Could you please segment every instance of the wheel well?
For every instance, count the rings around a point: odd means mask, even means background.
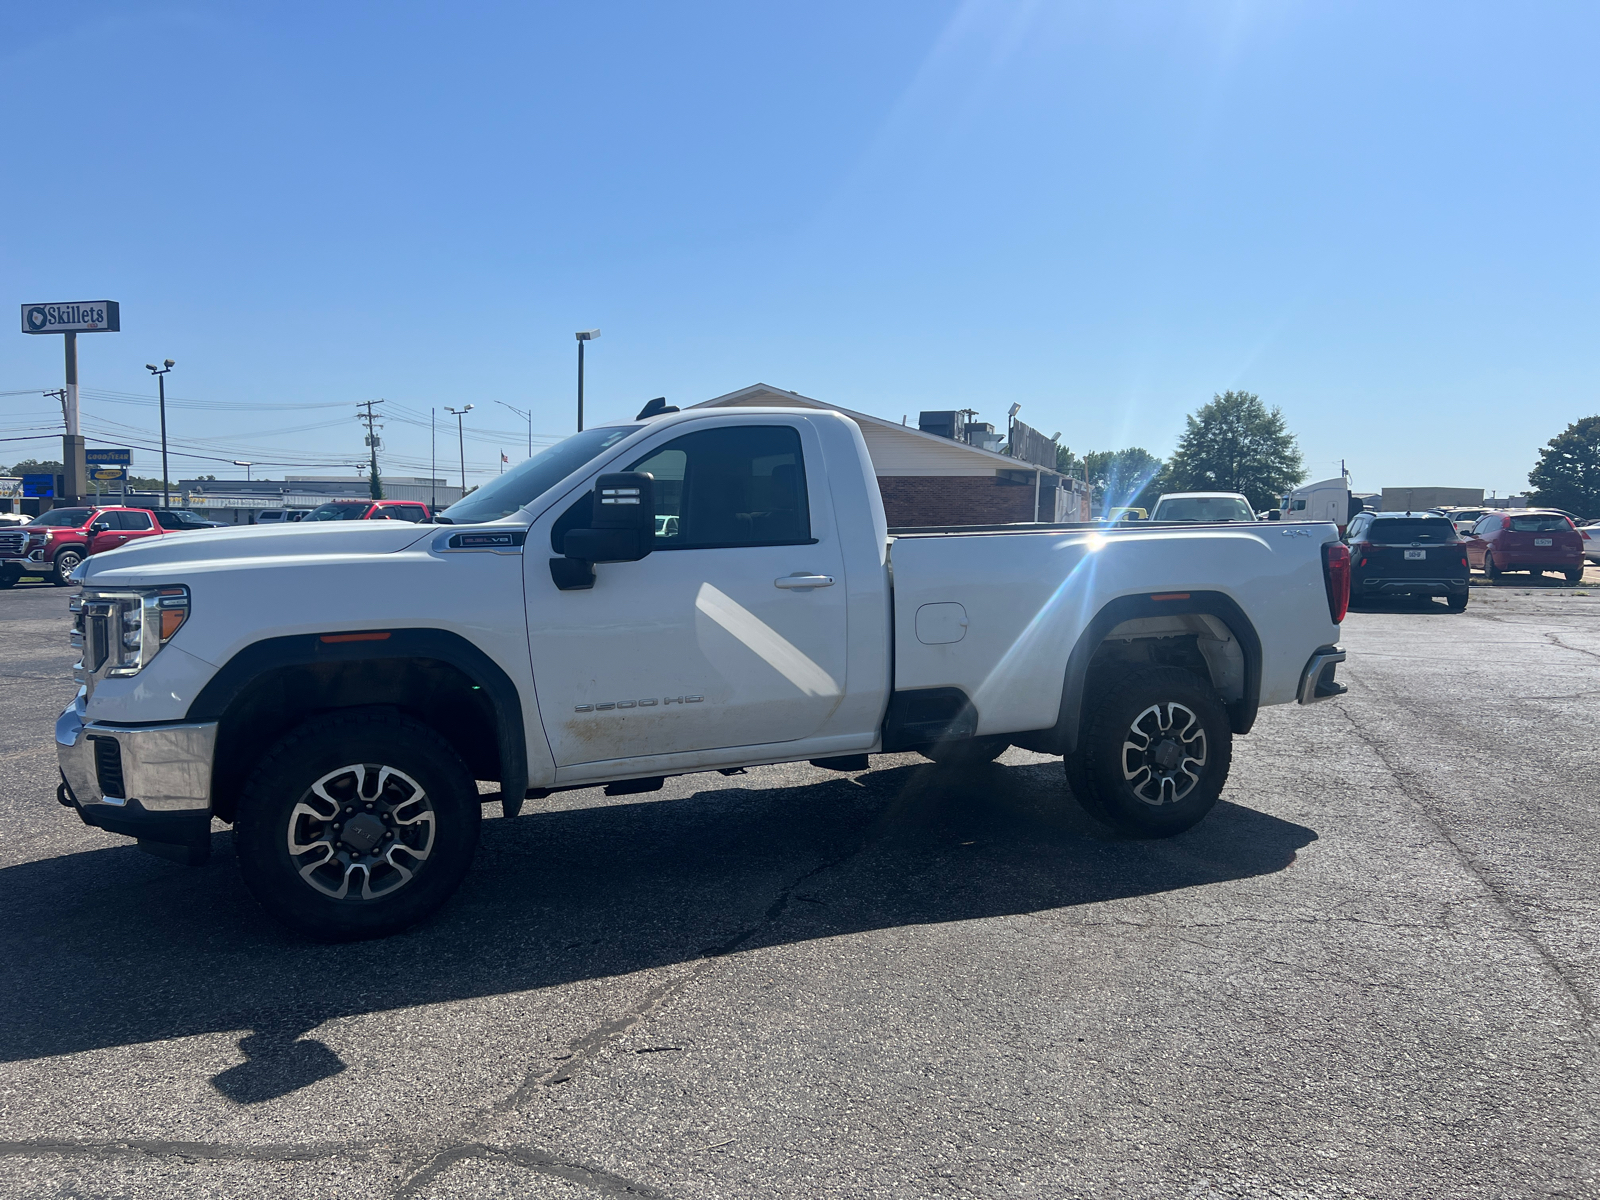
[[[353,708],[386,707],[431,727],[453,745],[476,779],[497,780],[501,777],[495,706],[483,688],[457,666],[434,658],[404,657],[292,664],[267,670],[253,678],[233,698],[220,717],[212,787],[214,813],[225,821],[233,821],[239,794],[253,768],[267,750],[292,729],[322,714]]]
[[[1076,749],[1089,706],[1087,700],[1118,667],[1152,664],[1187,669],[1214,687],[1225,701],[1233,733],[1243,735],[1252,728],[1259,701],[1261,677],[1261,644],[1252,623],[1231,597],[1217,591],[1176,594],[1122,596],[1107,603],[1092,619],[1069,655],[1059,711],[1054,725],[1012,739],[1017,745],[1047,753],[1072,754]]]
[[[1226,703],[1242,700],[1245,693],[1246,663],[1242,647],[1222,621],[1208,613],[1192,612],[1155,617],[1141,617],[1122,621],[1107,633],[1093,653],[1087,673],[1087,687],[1098,691],[1112,668],[1148,664],[1186,669],[1211,685]]]

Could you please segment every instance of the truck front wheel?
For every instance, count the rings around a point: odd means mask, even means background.
[[[83,560],[83,553],[76,548],[68,547],[59,552],[53,560],[51,579],[56,586],[68,586],[71,574]]]
[[[1065,758],[1067,778],[1075,797],[1090,815],[1134,837],[1165,837],[1181,833],[1198,823],[1213,807],[1227,779],[1231,758],[1231,730],[1224,705],[1212,687],[1194,673],[1179,668],[1155,667],[1131,672],[1085,703],[1094,714],[1075,753]]]
[[[481,804],[473,778],[452,746],[428,726],[388,712],[355,710],[311,719],[277,743],[256,767],[239,802],[234,837],[241,873],[256,899],[274,916],[312,938],[335,941],[387,936],[420,921],[442,906],[459,885],[471,863],[478,839]]]

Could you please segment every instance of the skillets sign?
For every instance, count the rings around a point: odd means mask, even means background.
[[[23,304],[21,308],[22,332],[32,334],[57,334],[83,332],[120,331],[120,315],[118,302],[103,301]]]

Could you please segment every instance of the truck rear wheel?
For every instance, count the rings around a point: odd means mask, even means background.
[[[976,766],[996,760],[1011,744],[1003,737],[957,739],[939,742],[923,748],[920,753],[930,760],[941,765],[957,767]]]
[[[1147,838],[1172,836],[1191,828],[1212,809],[1226,781],[1231,761],[1231,730],[1223,703],[1209,683],[1181,668],[1153,667],[1132,672],[1085,702],[1093,714],[1076,752],[1065,759],[1067,778],[1075,797],[1089,814],[1128,835]]]
[[[254,771],[239,802],[234,837],[241,873],[256,899],[274,916],[312,938],[335,941],[387,936],[431,915],[455,892],[471,863],[478,839],[481,803],[472,777],[453,747],[427,725],[388,712],[357,710],[310,720],[274,745]]]
[[[83,553],[76,548],[68,547],[59,552],[54,558],[51,575],[52,582],[57,586],[67,586],[70,582],[70,575],[83,560]]]

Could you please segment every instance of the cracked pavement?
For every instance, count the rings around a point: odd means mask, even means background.
[[[488,805],[478,861],[463,890],[437,920],[396,938],[353,946],[306,945],[264,918],[241,886],[224,829],[205,868],[180,868],[82,824],[54,802],[53,716],[71,695],[64,590],[24,585],[0,595],[0,809],[7,818],[0,887],[0,1195],[24,1197],[675,1197],[1597,1197],[1600,956],[1594,730],[1600,675],[1600,595],[1569,588],[1477,588],[1464,616],[1407,603],[1352,614],[1344,629],[1349,696],[1309,709],[1269,708],[1237,749],[1225,802],[1197,829],[1170,842],[1129,842],[1089,821],[1066,796],[1059,761],[1012,749],[997,766],[960,772],[893,755],[852,776],[799,765],[679,778],[649,797],[562,792],[507,821]]]

